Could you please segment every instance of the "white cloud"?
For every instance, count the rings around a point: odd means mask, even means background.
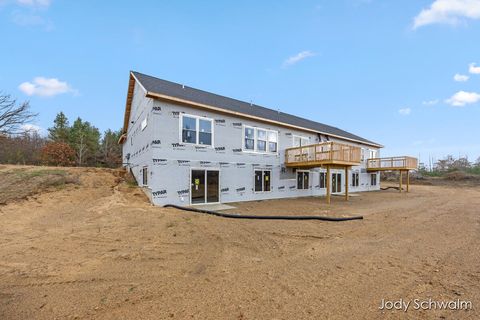
[[[283,62],[283,67],[287,67],[295,64],[309,57],[312,57],[316,55],[314,52],[307,50],[305,51],[299,52],[299,53],[295,55],[290,57]]]
[[[39,134],[40,135],[46,135],[46,133],[47,131],[43,128],[37,125],[33,124],[25,124],[21,126],[21,130],[31,133],[35,132]]]
[[[2,1],[6,5],[12,5],[11,16],[11,21],[16,24],[23,27],[44,27],[46,31],[50,31],[54,29],[54,24],[46,15],[47,10],[52,3],[52,0],[4,0],[0,0],[0,6],[2,5]]]
[[[455,74],[453,78],[455,80],[453,81],[460,82],[464,82],[468,81],[469,77],[470,76],[465,75],[462,75],[457,73],[458,74]]]
[[[40,8],[45,8],[49,7],[52,1],[50,0],[16,0],[16,2],[17,4],[29,7]]]
[[[398,112],[400,115],[407,116],[411,114],[411,109],[409,108],[401,108],[403,109],[399,109]]]
[[[431,100],[423,101],[422,104],[428,106],[432,106],[438,104],[439,100],[437,99],[433,99],[435,100]]]
[[[471,63],[470,65],[469,63],[469,72],[472,74],[480,74],[480,67],[477,67],[475,63]]]
[[[413,29],[416,29],[422,26],[438,23],[442,23],[455,25],[467,18],[472,19],[480,19],[480,1],[476,0],[436,0],[431,4],[430,8],[422,10],[414,19]]]
[[[78,92],[70,87],[68,83],[60,81],[55,78],[35,77],[33,82],[24,82],[19,85],[19,89],[26,94],[30,96],[34,95],[47,97],[70,92],[75,94]]]
[[[480,95],[479,93],[471,92],[460,91],[456,93],[455,93],[452,97],[444,101],[447,103],[453,106],[458,107],[462,107],[466,105],[467,104],[472,104],[477,102],[480,101]]]
[[[27,27],[34,27],[36,26],[41,27],[45,27],[45,31],[50,31],[54,29],[53,24],[49,19],[46,19],[40,15],[33,13],[26,13],[18,11],[12,11],[11,18],[14,23],[20,26]]]

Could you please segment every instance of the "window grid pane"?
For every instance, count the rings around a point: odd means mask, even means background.
[[[254,139],[254,129],[252,128],[246,127],[245,130],[245,138],[252,139]]]
[[[266,140],[266,131],[264,130],[257,129],[257,139],[260,140]]]
[[[260,151],[266,151],[266,141],[258,140],[257,141],[257,150]]]
[[[212,134],[210,133],[204,132],[200,132],[199,135],[199,144],[204,145],[212,145]]]
[[[254,139],[250,139],[246,138],[245,141],[245,149],[250,150],[254,150]]]
[[[276,153],[277,151],[277,143],[275,142],[269,142],[269,152],[271,152]]]
[[[182,133],[182,142],[187,143],[191,143],[196,144],[196,131],[190,130],[186,130],[184,129]]]
[[[183,129],[196,131],[196,119],[191,117],[185,116],[183,118]]]
[[[211,120],[207,120],[201,119],[199,121],[200,132],[212,133],[212,124]]]
[[[278,137],[277,136],[277,132],[273,131],[269,131],[268,136],[268,137],[269,142],[277,142]]]

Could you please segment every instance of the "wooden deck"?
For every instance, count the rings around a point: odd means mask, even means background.
[[[418,165],[418,161],[416,158],[405,156],[401,156],[397,157],[377,158],[367,159],[367,171],[390,171],[397,170],[404,171],[413,170],[417,169]]]
[[[298,147],[289,148],[285,150],[285,163],[287,167],[302,168],[311,168],[329,165],[330,166],[335,166],[342,167],[360,165],[361,150],[360,147],[334,142],[324,142],[326,143],[321,143]]]

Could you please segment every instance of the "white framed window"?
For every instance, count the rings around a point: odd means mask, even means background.
[[[254,184],[254,188],[255,192],[270,192],[271,190],[271,170],[254,170],[254,180],[255,178]]]
[[[376,186],[377,184],[377,174],[371,174],[371,186]]]
[[[376,158],[377,154],[377,151],[375,150],[369,150],[369,159],[371,159]]]
[[[208,118],[204,117],[185,114],[181,114],[180,119],[180,140],[182,143],[199,145],[212,146],[214,145],[214,132],[213,119]]]
[[[361,161],[364,161],[365,159],[365,150],[366,152],[365,148],[361,148]]]
[[[296,135],[292,135],[293,140],[292,142],[292,146],[294,147],[298,147],[305,146],[310,144],[310,138],[308,137]]]
[[[277,131],[254,127],[248,126],[243,126],[243,151],[251,152],[266,153],[278,153],[278,133]]]
[[[244,150],[254,151],[255,149],[255,129],[252,127],[246,127],[245,125],[244,130]]]

